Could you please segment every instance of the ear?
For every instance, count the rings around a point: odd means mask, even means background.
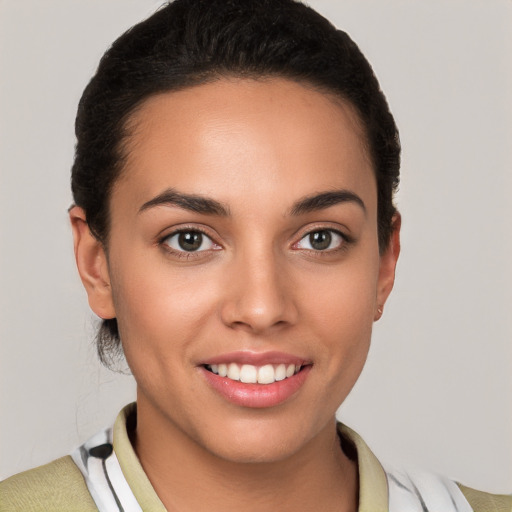
[[[380,257],[379,273],[377,286],[376,309],[374,319],[375,322],[380,319],[382,315],[384,305],[393,287],[395,278],[395,272],[396,266],[400,252],[400,241],[401,215],[397,212],[393,217],[392,222],[392,234],[389,243],[387,247]]]
[[[88,295],[89,304],[94,313],[103,319],[110,319],[116,316],[112,295],[107,257],[103,246],[91,232],[87,223],[85,213],[81,207],[73,206],[69,211],[69,215],[73,234],[75,259],[80,277]]]

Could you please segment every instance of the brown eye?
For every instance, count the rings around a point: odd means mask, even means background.
[[[309,233],[300,240],[296,247],[300,249],[304,249],[318,251],[334,250],[340,248],[345,243],[345,239],[343,235],[337,231],[324,229],[326,230],[318,230]]]
[[[196,232],[185,232],[178,235],[178,244],[180,248],[186,251],[197,251],[201,246],[203,237],[202,233]]]
[[[330,245],[332,240],[332,234],[328,231],[320,231],[309,234],[309,242],[312,248],[316,250],[323,250],[328,249]]]
[[[164,243],[174,250],[182,252],[192,252],[203,251],[211,249],[214,247],[213,241],[203,233],[199,231],[190,230],[188,231],[181,231],[171,235],[164,240]]]

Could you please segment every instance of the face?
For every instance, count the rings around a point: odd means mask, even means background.
[[[151,421],[217,456],[234,461],[268,461],[286,458],[332,428],[335,412],[356,382],[367,356],[373,322],[392,287],[396,250],[379,254],[377,231],[377,200],[376,183],[357,116],[348,104],[305,86],[285,80],[224,80],[150,98],[132,118],[126,165],[111,196],[111,228],[104,276],[111,304],[101,309],[89,290],[90,303],[100,316],[116,316],[127,360],[138,384],[139,422]]]

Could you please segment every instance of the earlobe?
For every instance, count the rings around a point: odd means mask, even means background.
[[[69,215],[73,234],[75,258],[79,274],[88,296],[89,304],[94,313],[103,319],[115,318],[116,315],[113,300],[107,259],[103,245],[97,239],[91,232],[87,223],[85,213],[82,208],[75,206],[69,210]]]
[[[393,216],[392,223],[392,234],[387,248],[380,257],[379,275],[378,279],[376,303],[374,321],[379,320],[383,313],[384,304],[392,290],[394,283],[396,266],[400,252],[400,239],[401,217],[398,212]]]

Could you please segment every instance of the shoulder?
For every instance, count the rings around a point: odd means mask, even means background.
[[[352,457],[357,460],[359,468],[359,483],[360,511],[370,512],[381,511],[401,511],[414,512],[418,511],[491,512],[512,512],[512,495],[501,495],[488,493],[469,488],[442,476],[416,469],[409,470],[384,468],[360,436],[354,431],[338,422],[338,430],[344,450],[348,453],[346,446],[347,441],[353,446],[349,449],[356,452]]]
[[[7,512],[22,511],[26,512],[61,511],[74,511],[81,512],[98,511],[80,472],[70,456],[66,456],[45,465],[20,473],[0,482],[0,510]]]
[[[512,512],[512,496],[492,494],[479,491],[466,487],[443,476],[417,469],[407,470],[398,470],[386,471],[388,480],[389,506],[389,511],[425,511],[466,512]]]
[[[512,495],[502,495],[492,494],[480,491],[457,484],[463,494],[475,512],[512,512]]]

